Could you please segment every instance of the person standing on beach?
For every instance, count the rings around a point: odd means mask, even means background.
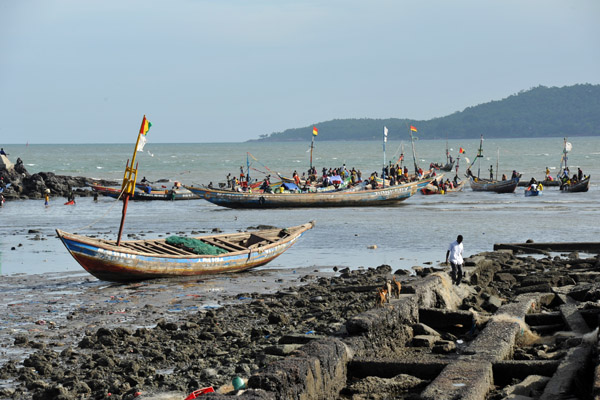
[[[446,266],[449,261],[452,269],[451,274],[452,281],[454,285],[459,285],[462,279],[463,275],[462,266],[463,268],[463,256],[462,258],[463,250],[463,239],[462,235],[458,235],[456,240],[451,243],[450,244],[446,254]]]
[[[490,180],[493,180],[494,178],[493,167],[491,164],[489,169],[490,175]]]
[[[45,206],[48,207],[49,205],[49,198],[50,190],[48,189],[46,189],[45,194]]]

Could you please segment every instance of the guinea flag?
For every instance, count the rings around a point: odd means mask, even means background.
[[[142,122],[139,133],[145,135],[149,130],[152,125],[146,118],[145,114]]]
[[[459,150],[460,155],[461,154],[465,153],[464,147],[463,149],[462,146]]]
[[[314,136],[317,136],[318,134],[318,130],[314,125],[313,127],[313,132],[312,132]]]

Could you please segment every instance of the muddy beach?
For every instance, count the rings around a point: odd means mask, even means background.
[[[23,399],[134,399],[169,398],[182,400],[194,390],[209,386],[222,393],[205,398],[226,398],[236,393],[247,399],[327,398],[354,399],[480,398],[499,399],[518,393],[523,399],[549,398],[545,391],[569,389],[569,398],[592,398],[600,393],[594,370],[598,364],[597,331],[600,308],[600,267],[598,256],[574,252],[558,254],[539,251],[535,255],[519,253],[517,249],[482,253],[466,259],[466,276],[460,286],[451,285],[446,266],[416,268],[411,273],[386,266],[361,270],[273,270],[267,269],[210,279],[161,280],[122,285],[103,283],[84,273],[3,277],[0,286],[4,299],[0,335],[0,398]],[[579,377],[579,384],[566,383],[557,389],[554,377],[575,350],[582,354],[580,364],[569,364]],[[400,296],[376,306],[376,291],[394,277],[403,284]],[[459,384],[445,377],[456,367],[474,364],[468,380]],[[237,377],[244,379],[248,388],[235,391],[231,383]],[[484,346],[493,331],[493,350]],[[244,292],[234,293],[231,287],[244,287]],[[474,371],[489,364],[488,373]]]

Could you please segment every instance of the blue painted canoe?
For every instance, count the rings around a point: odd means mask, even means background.
[[[57,234],[70,253],[85,270],[99,279],[108,281],[121,282],[135,281],[156,278],[179,276],[207,275],[241,271],[264,265],[283,253],[305,232],[314,226],[314,221],[305,224],[282,229],[276,228],[238,233],[213,235],[193,238],[227,251],[220,255],[198,255],[189,249],[169,244],[163,239],[122,241],[118,247],[116,241],[94,238],[65,232],[57,229]]]
[[[202,198],[216,205],[231,208],[288,208],[311,207],[356,207],[371,206],[394,205],[407,199],[416,193],[422,181],[382,188],[363,190],[344,190],[332,192],[286,193],[257,193],[241,192],[194,187],[185,187]]]

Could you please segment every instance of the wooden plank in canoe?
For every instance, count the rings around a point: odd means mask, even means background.
[[[203,241],[214,246],[222,248],[229,251],[243,251],[248,250],[247,248],[236,244],[225,240],[226,239],[214,238],[202,238],[202,242]]]

